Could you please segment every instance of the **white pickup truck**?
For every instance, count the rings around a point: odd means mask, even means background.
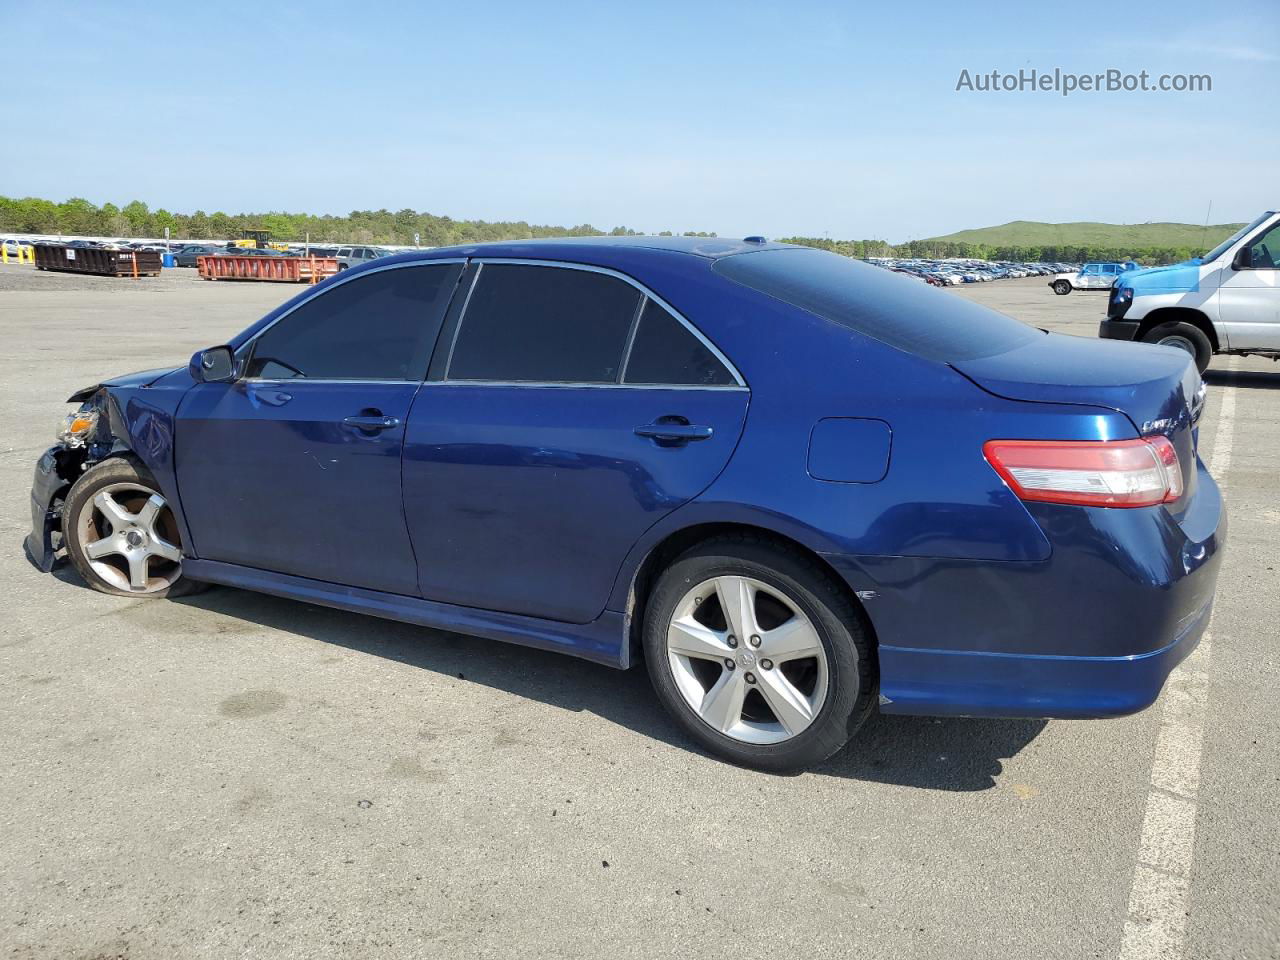
[[[1280,211],[1267,211],[1200,258],[1173,265],[1122,273],[1111,289],[1106,319],[1100,323],[1100,337],[1169,345],[1183,349],[1192,354],[1202,374],[1215,354],[1257,355],[1280,359]]]

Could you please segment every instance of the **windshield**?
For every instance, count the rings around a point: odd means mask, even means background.
[[[877,266],[868,265],[840,255],[813,249],[792,248],[733,255],[716,260],[713,269],[720,275],[907,352],[935,361],[953,362],[1000,354],[1037,338],[1038,331],[1010,317]]]
[[[1247,234],[1251,232],[1275,214],[1273,210],[1261,215],[1252,222],[1246,225],[1208,252],[1202,259],[1202,263],[1211,263]]]

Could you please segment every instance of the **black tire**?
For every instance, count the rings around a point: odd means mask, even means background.
[[[139,488],[128,495],[135,501],[146,501],[146,490],[163,495],[154,478],[142,464],[134,458],[120,456],[103,460],[83,473],[71,488],[63,505],[63,540],[71,563],[89,586],[100,592],[116,596],[153,599],[187,595],[205,589],[208,585],[181,576],[181,564],[160,559],[155,563],[148,561],[146,569],[157,574],[156,581],[177,573],[167,586],[152,586],[150,579],[146,588],[133,590],[103,576],[85,553],[91,532],[106,535],[99,521],[94,521],[94,528],[87,532],[79,523],[82,512],[99,492],[118,484]],[[157,518],[156,529],[162,533],[165,541],[181,549],[178,526],[170,511],[166,506]],[[119,554],[101,560],[101,564],[120,569],[120,579],[127,579],[128,566]]]
[[[870,630],[860,609],[829,572],[797,550],[752,535],[728,535],[702,543],[679,556],[659,577],[646,604],[643,637],[646,665],[659,699],[686,733],[714,754],[743,766],[778,773],[804,769],[827,759],[850,740],[872,710],[878,685]],[[667,654],[667,629],[677,606],[693,587],[715,576],[750,576],[782,593],[808,617],[823,645],[828,661],[826,695],[809,726],[789,739],[777,743],[754,744],[726,735],[702,720],[678,689]]]
[[[1184,350],[1193,356],[1198,371],[1203,374],[1209,366],[1213,356],[1212,343],[1204,332],[1193,324],[1178,321],[1160,324],[1148,331],[1142,338],[1143,342],[1151,344],[1164,343]]]
[[[1051,286],[1056,294],[1061,296],[1069,294],[1072,288],[1069,282],[1065,280],[1058,280]]]

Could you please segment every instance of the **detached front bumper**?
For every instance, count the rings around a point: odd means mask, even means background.
[[[1137,338],[1140,325],[1139,321],[1105,319],[1100,322],[1099,333],[1099,338],[1132,341]]]
[[[61,502],[72,482],[62,474],[67,471],[62,461],[69,451],[59,445],[47,449],[38,460],[35,469],[31,493],[32,529],[24,543],[29,558],[43,573],[51,570],[56,561],[56,547],[53,541],[54,535],[61,533]]]

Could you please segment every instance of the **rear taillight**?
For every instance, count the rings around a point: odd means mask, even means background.
[[[1020,499],[1077,505],[1119,507],[1141,507],[1176,501],[1183,493],[1182,475],[1176,451],[1172,443],[1163,435],[1146,438],[1117,441],[1054,441],[990,440],[983,447],[985,458]]]

